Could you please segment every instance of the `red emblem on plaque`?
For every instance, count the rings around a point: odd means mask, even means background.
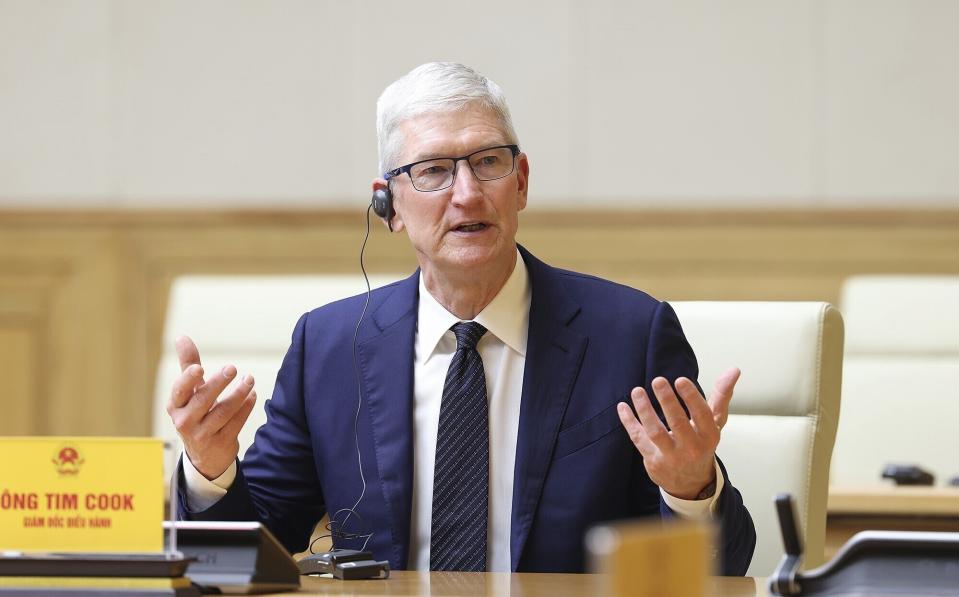
[[[51,460],[60,475],[76,475],[79,471],[81,466],[85,461],[82,457],[77,449],[71,446],[64,446],[59,450]]]

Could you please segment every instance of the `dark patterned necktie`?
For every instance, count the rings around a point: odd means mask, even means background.
[[[477,322],[457,323],[451,328],[457,339],[457,348],[449,368],[444,387],[439,420],[434,469],[430,557],[430,570],[486,571],[489,476],[489,435],[488,406],[484,367],[475,345],[487,330]]]

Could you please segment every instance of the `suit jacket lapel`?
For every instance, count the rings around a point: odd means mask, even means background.
[[[538,506],[559,430],[573,386],[581,366],[587,343],[587,337],[567,327],[581,308],[564,291],[555,271],[520,247],[520,251],[529,272],[532,291],[527,348],[515,461],[511,525],[511,568],[516,571]]]
[[[392,565],[405,568],[408,560],[412,499],[413,459],[413,383],[414,341],[416,326],[419,270],[412,276],[402,281],[376,305],[372,306],[371,323],[365,326],[363,339],[358,343],[357,350],[362,392],[365,404],[368,408],[377,468],[384,500],[389,510],[393,551]]]

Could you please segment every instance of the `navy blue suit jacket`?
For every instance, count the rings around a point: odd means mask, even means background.
[[[619,420],[615,406],[636,386],[649,387],[654,376],[698,378],[698,364],[671,306],[636,290],[587,275],[560,270],[542,263],[521,247],[532,289],[527,350],[515,462],[511,528],[511,558],[513,571],[584,571],[583,533],[593,524],[614,519],[671,515]],[[268,418],[239,467],[236,481],[223,499],[203,512],[184,512],[187,518],[213,520],[262,520],[291,552],[305,549],[315,523],[325,514],[353,506],[362,489],[354,437],[354,419],[359,391],[363,400],[356,430],[367,488],[358,510],[363,525],[354,517],[348,531],[374,530],[369,546],[377,559],[387,559],[395,570],[408,566],[413,482],[413,363],[418,301],[418,275],[374,291],[356,343],[356,375],[352,353],[354,329],[366,299],[365,294],[329,304],[303,315],[295,327],[290,347],[278,375],[272,399],[266,405]],[[719,502],[721,571],[728,575],[745,574],[756,542],[753,524],[739,493],[727,479]]]

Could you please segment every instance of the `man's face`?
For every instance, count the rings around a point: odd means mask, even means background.
[[[443,272],[454,275],[469,272],[495,271],[508,266],[514,259],[518,214],[526,205],[529,167],[526,154],[517,155],[513,173],[503,178],[482,182],[476,179],[465,160],[457,162],[455,178],[451,187],[439,191],[421,192],[413,188],[409,176],[402,174],[393,180],[392,187],[396,215],[393,221],[394,230],[406,229],[424,273],[428,276]],[[477,106],[453,112],[432,113],[414,117],[401,123],[400,130],[403,142],[399,165],[436,157],[460,157],[485,148],[503,145],[509,142],[493,114],[487,109]]]

